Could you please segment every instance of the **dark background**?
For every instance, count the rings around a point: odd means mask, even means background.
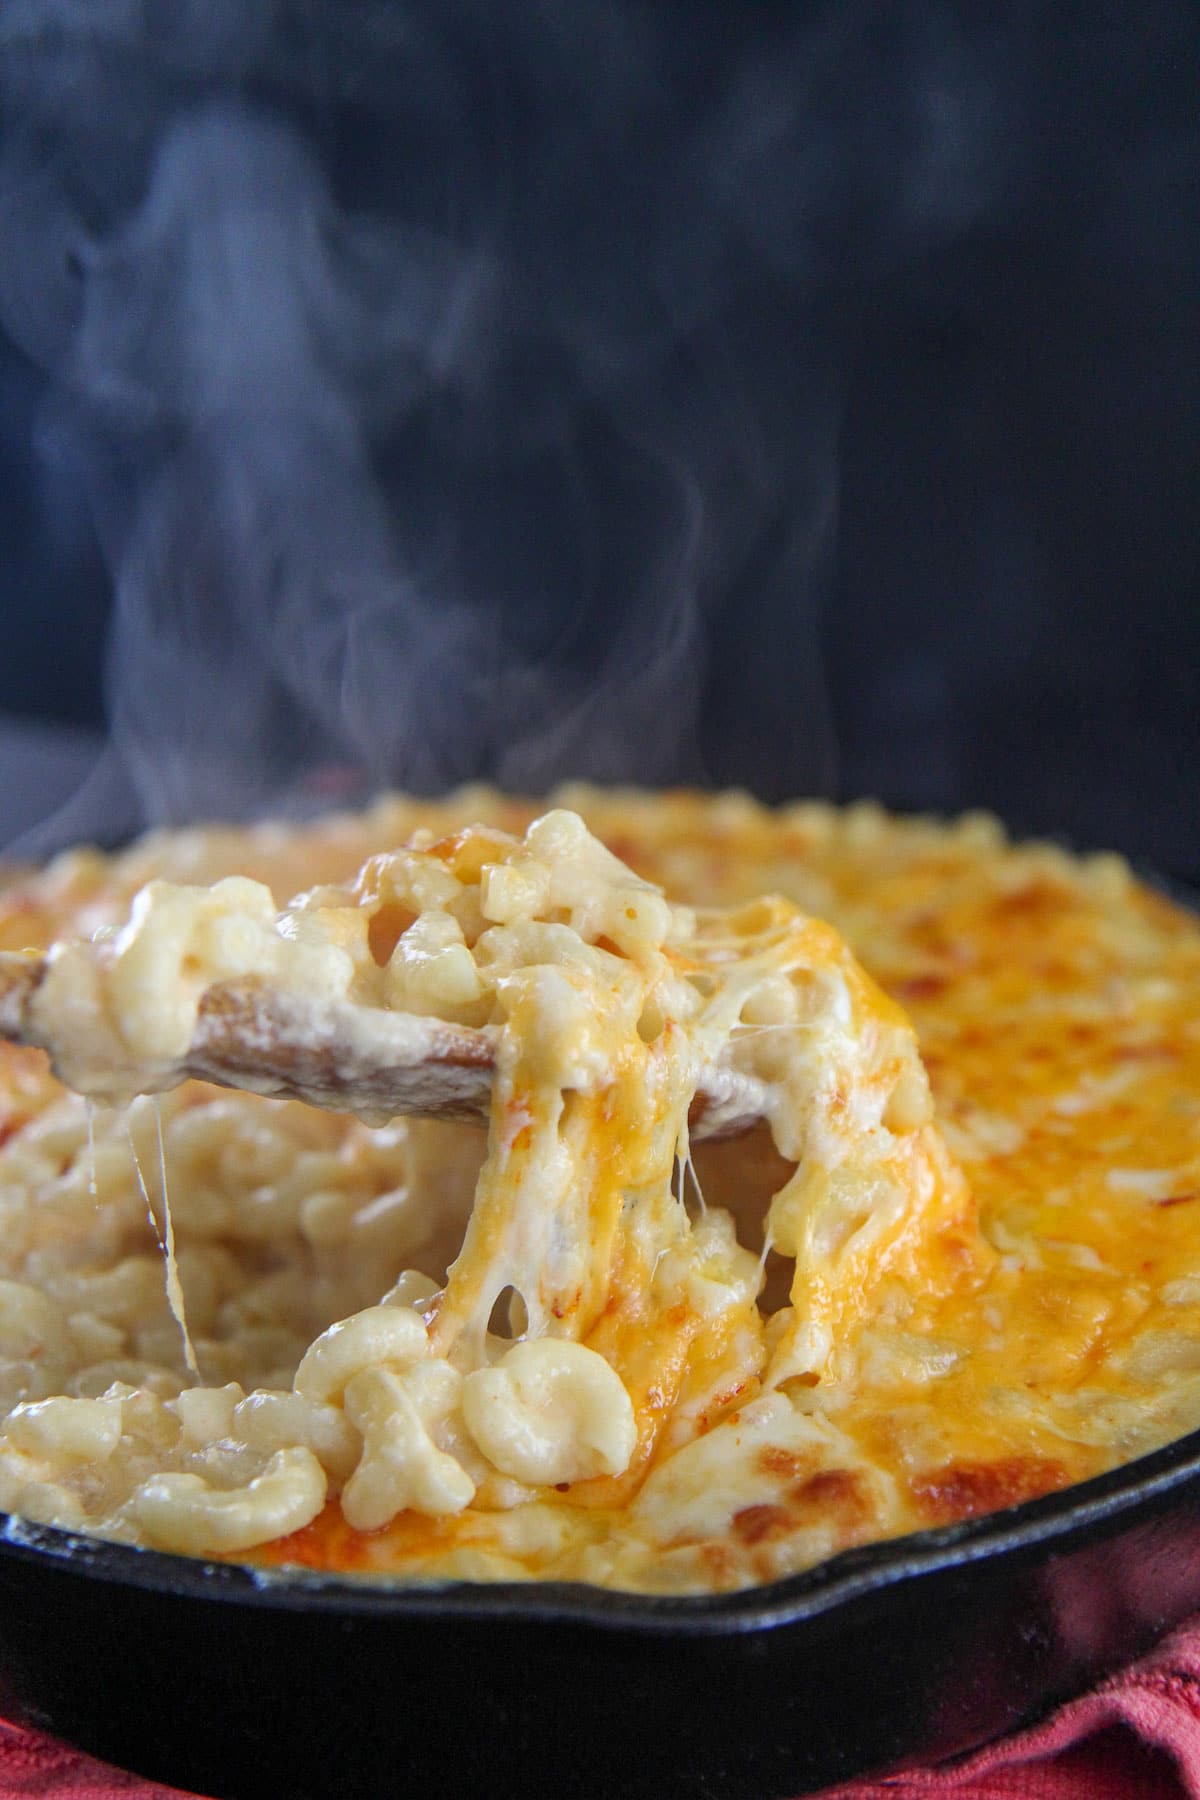
[[[938,810],[987,805],[1012,823],[1200,876],[1200,455],[1200,11],[1160,0],[1134,8],[474,6],[54,6],[10,6],[2,62],[0,349],[0,714],[80,729],[112,724],[121,770],[71,827],[99,831],[399,782],[429,789],[476,774],[535,788],[563,775],[745,784],[771,799],[806,790]],[[9,786],[33,781],[32,739],[11,737]]]

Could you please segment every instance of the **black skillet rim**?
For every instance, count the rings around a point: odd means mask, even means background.
[[[659,1595],[561,1582],[396,1581],[383,1576],[351,1577],[298,1567],[214,1562],[92,1537],[0,1512],[0,1558],[65,1566],[82,1579],[235,1606],[403,1621],[437,1616],[479,1622],[520,1619],[630,1633],[688,1638],[734,1637],[823,1620],[854,1603],[942,1572],[1031,1551],[1051,1556],[1140,1521],[1189,1488],[1200,1496],[1200,1435],[1198,1429],[1110,1471],[997,1512],[847,1550],[797,1575],[772,1583],[719,1594]]]

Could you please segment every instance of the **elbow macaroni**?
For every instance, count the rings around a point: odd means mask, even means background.
[[[602,1475],[619,1475],[627,1468],[637,1440],[637,1427],[630,1396],[609,1364],[595,1352],[571,1340],[542,1339],[513,1345],[494,1366],[470,1372],[462,1386],[462,1408],[465,1425],[484,1456],[499,1470],[530,1486],[576,1482]]]
[[[346,1392],[346,1411],[363,1435],[362,1456],[342,1495],[342,1508],[349,1523],[364,1531],[379,1528],[407,1508],[431,1516],[459,1513],[476,1493],[474,1483],[458,1461],[437,1446],[433,1433],[437,1423],[445,1421],[458,1400],[462,1379],[447,1363],[421,1364],[400,1375],[387,1368],[366,1368],[352,1378]]]
[[[312,1452],[300,1446],[276,1451],[264,1468],[241,1487],[218,1488],[200,1475],[189,1473],[160,1473],[143,1482],[133,1495],[129,1511],[148,1542],[160,1548],[201,1556],[236,1553],[294,1532],[309,1524],[322,1508],[326,1489],[326,1475]]]

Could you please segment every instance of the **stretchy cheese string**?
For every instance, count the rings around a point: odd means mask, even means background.
[[[149,1218],[165,1262],[165,1288],[168,1305],[180,1331],[186,1367],[198,1380],[200,1371],[187,1324],[184,1298],[178,1270],[174,1229],[168,1194],[160,1105],[156,1096],[152,1102],[156,1126],[159,1161],[163,1222],[160,1226],[146,1182],[127,1114],[125,1128],[137,1181]]]

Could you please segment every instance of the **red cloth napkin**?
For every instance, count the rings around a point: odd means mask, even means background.
[[[1200,1800],[1200,1615],[1167,1637],[1152,1653],[1028,1731],[1002,1740],[952,1766],[851,1783],[827,1791],[821,1800],[967,1800],[1184,1800]]]
[[[1005,1739],[955,1764],[826,1789],[820,1800],[1185,1800],[1200,1800],[1200,1620],[1199,1616],[1164,1640],[1154,1652],[1027,1732]],[[181,1800],[180,1792],[113,1769],[39,1734],[0,1722],[0,1800],[71,1796],[76,1800]]]

